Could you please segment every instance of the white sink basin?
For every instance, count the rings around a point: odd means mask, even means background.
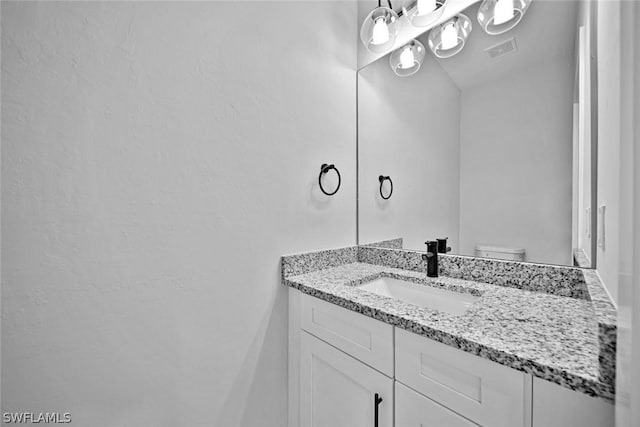
[[[393,298],[419,306],[433,309],[457,315],[463,314],[479,297],[469,294],[450,291],[436,288],[429,286],[392,278],[382,277],[358,286],[361,289],[383,296]]]

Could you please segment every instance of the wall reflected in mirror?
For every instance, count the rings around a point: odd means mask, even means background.
[[[583,266],[592,266],[594,225],[593,142],[591,126],[595,97],[592,78],[593,56],[583,1],[534,1],[515,29],[499,35],[487,35],[477,23],[478,2],[463,12],[472,19],[474,27],[462,51],[453,57],[438,60],[429,50],[419,71],[410,77],[400,78],[391,70],[388,57],[383,57],[358,71],[358,91],[359,244],[367,244],[401,237],[404,249],[426,250],[425,241],[446,237],[454,254],[515,259],[539,263],[575,265],[577,257]],[[386,200],[380,194],[388,194],[388,181],[379,182],[380,175],[390,177],[394,185],[392,197]],[[427,47],[428,31],[417,39]]]

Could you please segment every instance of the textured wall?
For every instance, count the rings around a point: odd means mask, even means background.
[[[2,3],[2,411],[70,411],[77,426],[280,426],[286,423],[287,306],[285,288],[279,284],[279,256],[285,253],[355,244],[355,118],[356,4],[349,2],[140,2]],[[322,162],[336,163],[344,177],[341,191],[331,199],[320,194],[315,183]]]

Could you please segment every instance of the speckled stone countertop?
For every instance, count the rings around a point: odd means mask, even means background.
[[[320,252],[320,261],[308,262],[312,257],[304,260],[306,268],[300,268],[298,260],[283,259],[283,283],[300,291],[384,322],[421,335],[574,390],[612,402],[614,398],[615,350],[615,312],[595,273],[586,272],[582,285],[590,292],[585,298],[569,297],[499,285],[448,277],[428,278],[423,272],[360,261],[370,255],[362,256],[350,248],[340,249],[342,258],[331,251]],[[458,316],[385,297],[360,289],[358,285],[380,277],[400,278],[420,284],[481,296],[464,314]],[[310,257],[306,254],[293,257]],[[523,264],[524,269],[533,264]],[[330,261],[323,265],[322,259]]]

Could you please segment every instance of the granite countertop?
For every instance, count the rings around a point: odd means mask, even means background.
[[[331,266],[307,273],[283,275],[284,284],[308,294],[395,326],[421,335],[574,390],[612,402],[615,394],[614,379],[602,373],[607,360],[602,355],[602,325],[598,320],[606,311],[590,300],[448,277],[429,278],[422,272],[356,261],[340,265]],[[358,285],[380,277],[399,278],[420,284],[481,296],[463,315],[456,315],[418,306],[395,299],[382,296],[360,289]],[[615,363],[615,341],[613,357]]]

